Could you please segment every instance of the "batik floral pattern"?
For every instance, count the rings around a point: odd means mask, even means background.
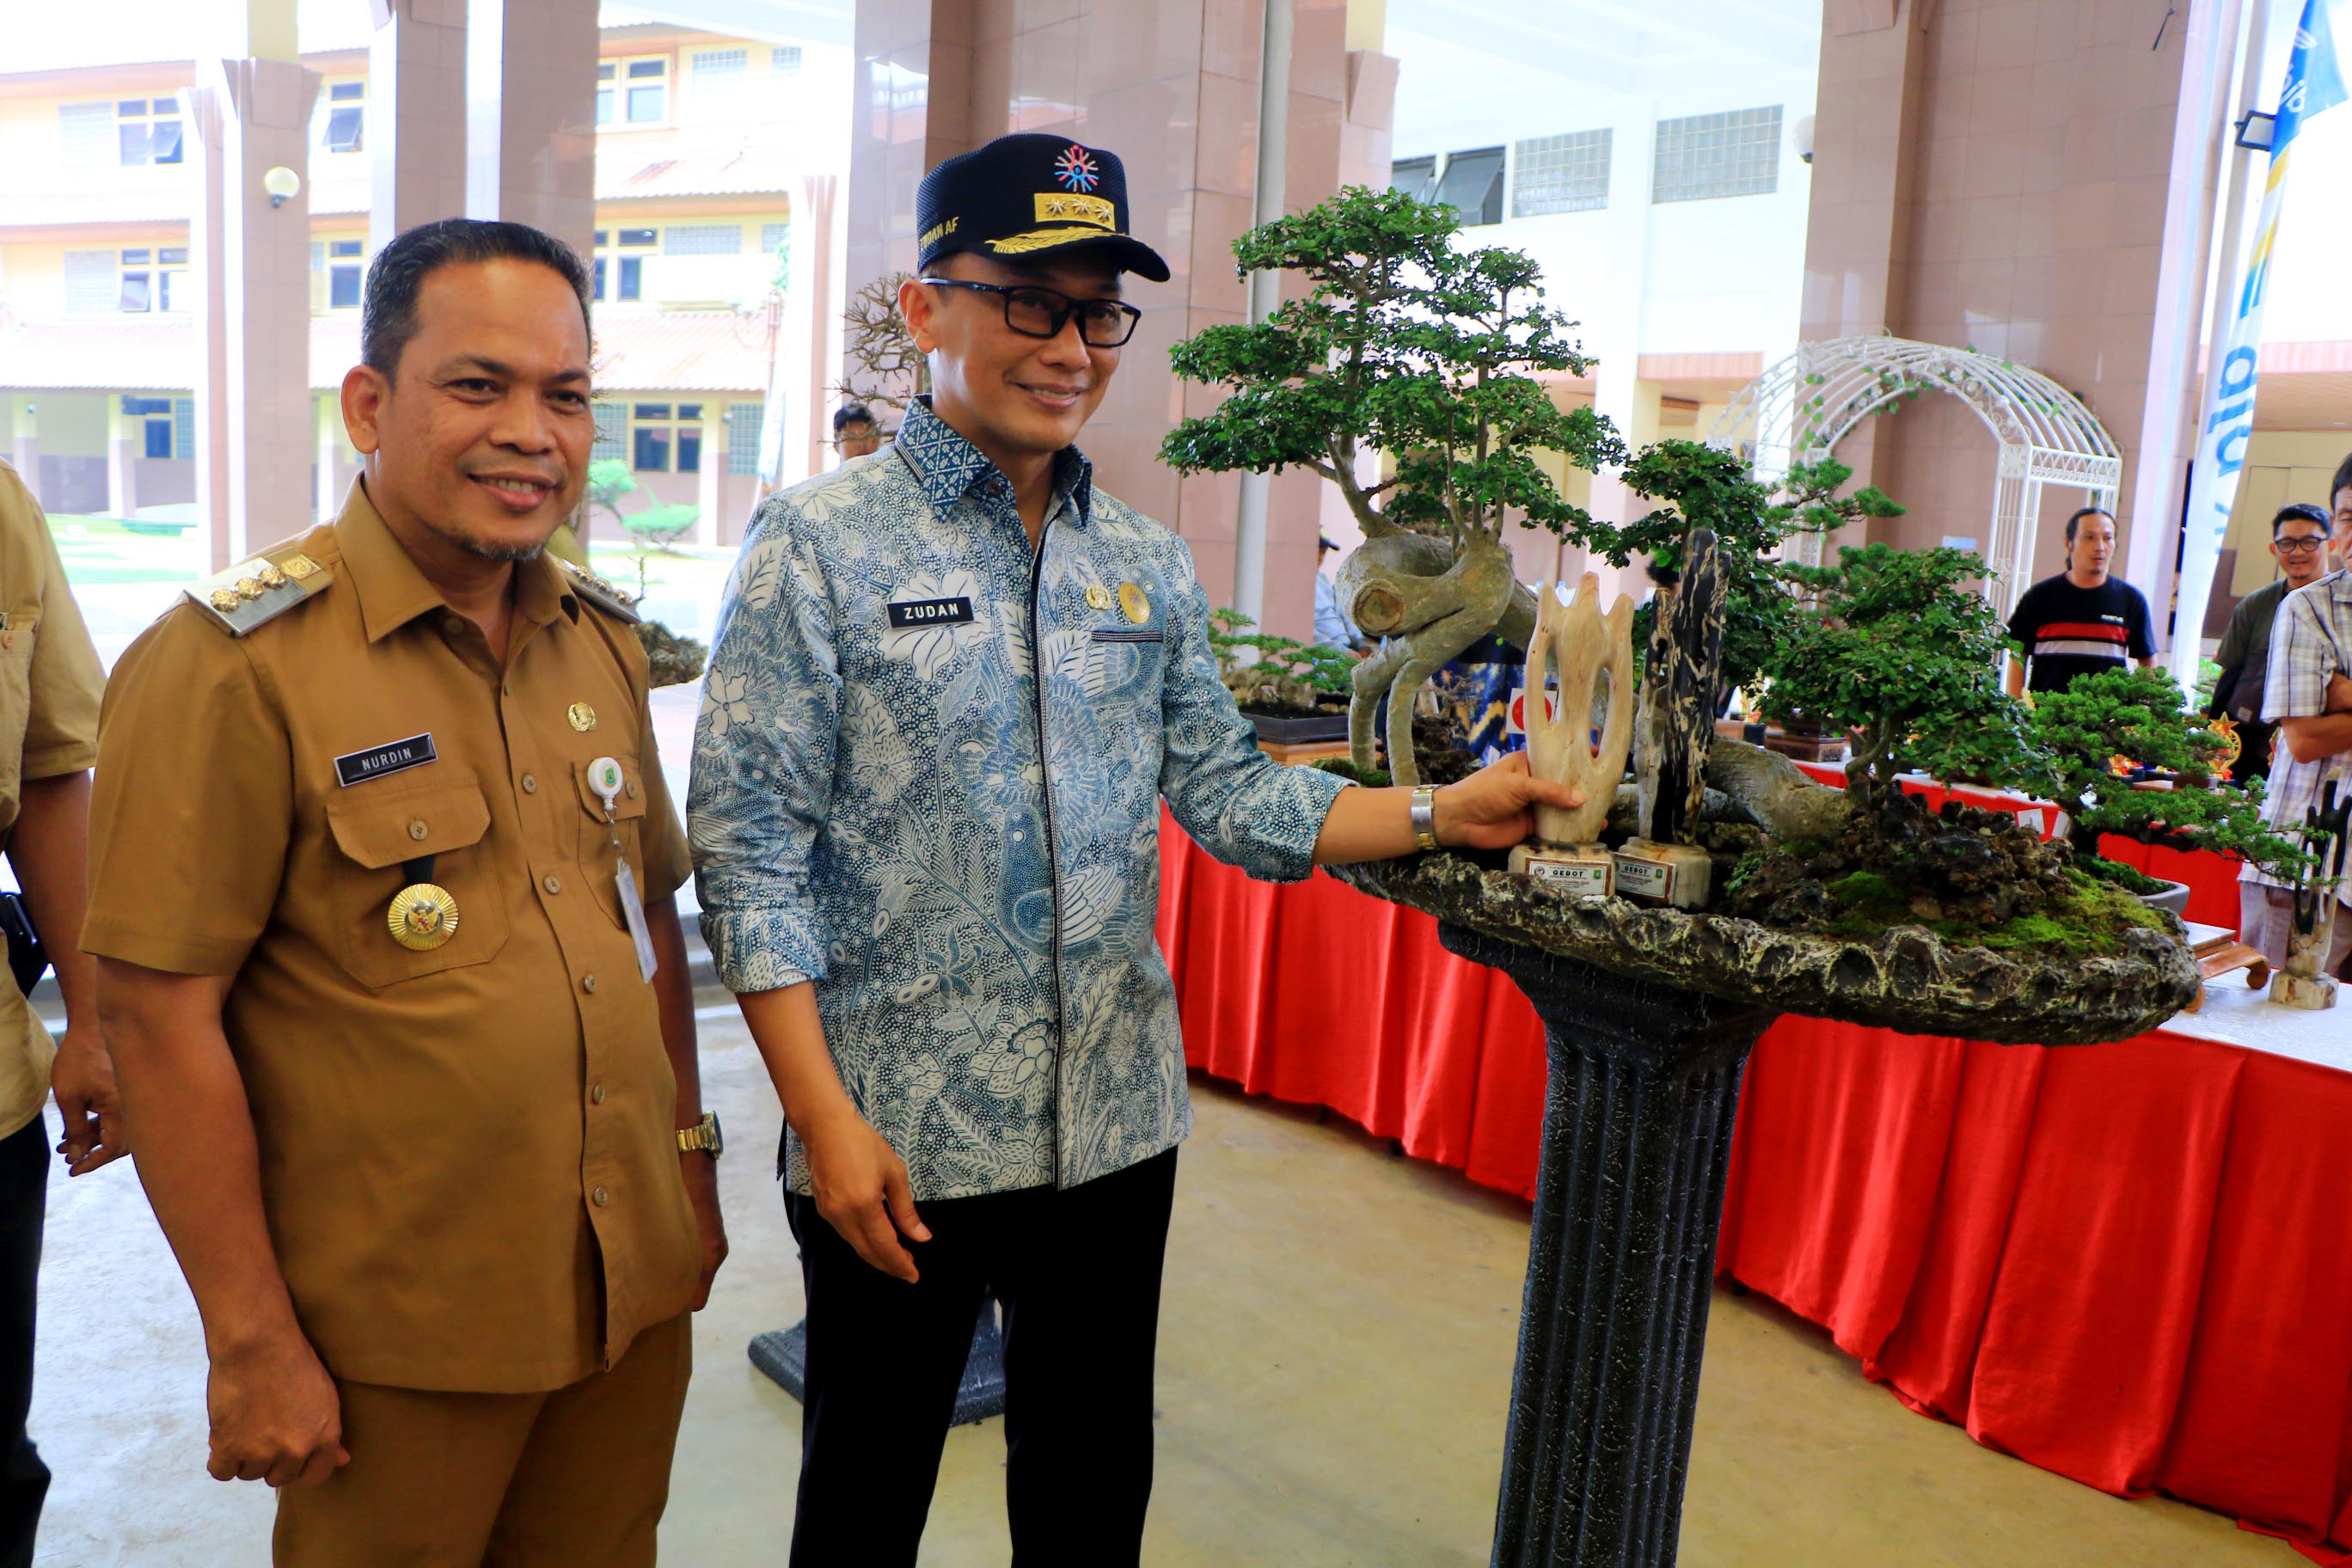
[[[1084,1182],[1157,1154],[1181,1140],[1191,1124],[1173,989],[1155,940],[1160,802],[1209,851],[1267,880],[1302,878],[1339,780],[1267,761],[1215,673],[1202,596],[1185,545],[1162,526],[1094,489],[1084,458],[1066,452],[1043,551],[1034,557],[1005,479],[979,451],[919,404],[890,448],[770,499],[755,518],[720,609],[688,801],[704,931],[722,983],[741,993],[813,980],[830,1048],[853,1100],[907,1161],[919,1200]],[[893,630],[890,604],[970,598],[971,621]],[[794,1191],[809,1191],[803,1151],[788,1132],[784,1172]],[[1141,590],[1148,610],[1139,624],[1118,606],[1122,584]]]

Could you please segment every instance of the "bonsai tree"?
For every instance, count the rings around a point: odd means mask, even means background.
[[[638,489],[625,460],[615,458],[594,459],[590,464],[585,496],[589,509],[604,510],[625,529],[626,520],[620,509],[620,500]]]
[[[929,392],[928,360],[917,347],[897,304],[901,288],[913,275],[896,271],[867,284],[856,292],[843,317],[846,329],[843,349],[849,366],[842,384],[833,388],[847,400],[904,412],[915,396]]]
[[[2081,868],[2135,891],[2153,891],[2157,881],[2098,855],[2101,836],[2111,833],[2185,849],[2198,847],[2242,855],[2287,881],[2311,858],[2295,840],[2270,830],[2262,823],[2263,783],[2251,779],[2243,788],[2211,788],[2214,760],[2227,744],[2185,708],[2181,689],[2168,672],[2156,668],[2115,669],[2078,678],[2069,688],[2038,694],[2031,727],[2050,758],[2054,783],[2050,794],[2066,812],[2064,837]],[[2171,791],[2136,790],[2115,771],[2118,758],[2179,775]]]
[[[1996,677],[2005,633],[1990,604],[1964,584],[1985,576],[1983,562],[1972,552],[1945,548],[1911,552],[1875,542],[1840,550],[1836,567],[1783,566],[1786,580],[1813,594],[1814,602],[1792,611],[1796,637],[1762,664],[1772,683],[1763,704],[1767,714],[1784,721],[1803,714],[1853,733],[1845,791],[1861,815],[1878,816],[1899,789],[1897,775],[1917,770],[1946,780],[2038,781],[2049,775],[2049,760],[2022,704],[2008,695]]]
[[[1573,534],[1591,520],[1563,498],[1536,457],[1548,450],[1587,470],[1622,458],[1622,443],[1590,408],[1562,413],[1536,376],[1546,372],[1580,376],[1589,367],[1563,315],[1542,303],[1539,269],[1525,254],[1499,248],[1456,251],[1454,209],[1352,186],[1315,208],[1261,226],[1234,244],[1239,271],[1297,271],[1308,287],[1262,323],[1213,326],[1171,351],[1179,375],[1231,389],[1213,413],[1182,421],[1163,441],[1162,458],[1181,472],[1312,470],[1338,487],[1367,538],[1341,566],[1338,584],[1359,626],[1389,644],[1353,668],[1349,726],[1353,763],[1372,767],[1372,706],[1386,698],[1391,737],[1409,737],[1414,693],[1440,668],[1492,630],[1524,647],[1534,621],[1534,597],[1517,583],[1502,533],[1510,519]],[[1359,457],[1367,447],[1394,456],[1391,477],[1369,484],[1359,478]],[[1410,741],[1391,745],[1395,781],[1419,782]]]
[[[1245,710],[1275,710],[1304,714],[1315,711],[1321,695],[1348,693],[1354,660],[1342,651],[1326,645],[1310,645],[1274,634],[1247,631],[1256,623],[1238,610],[1228,608],[1211,612],[1211,643],[1220,660],[1222,679]]]

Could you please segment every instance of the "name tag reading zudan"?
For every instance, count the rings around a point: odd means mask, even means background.
[[[334,765],[341,786],[347,787],[438,760],[431,732],[425,733],[334,758]]]
[[[888,624],[895,630],[929,626],[971,623],[975,616],[970,597],[960,597],[887,603]]]

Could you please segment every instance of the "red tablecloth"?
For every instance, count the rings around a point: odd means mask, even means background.
[[[2163,1490],[2286,1533],[2321,1562],[2352,1563],[2352,1075],[2160,1032],[2121,1045],[2053,1050],[1926,1037],[1789,1017],[1769,1031],[1750,1059],[1735,1141],[1717,1268],[1814,1320],[1912,1406],[1963,1425],[1979,1441],[2117,1495]],[[1253,1091],[1328,1107],[1483,1184],[1532,1197],[1546,1067],[1541,1030],[1524,997],[1499,974],[1444,952],[1429,918],[1356,893],[1327,877],[1276,889],[1217,864],[1166,824],[1160,937],[1177,983],[1190,1063]]]

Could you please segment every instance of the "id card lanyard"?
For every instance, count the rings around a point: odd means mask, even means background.
[[[625,923],[634,943],[643,982],[650,983],[658,966],[638,886],[618,836],[614,805],[625,785],[624,771],[615,759],[604,755],[590,763],[587,776],[590,786],[602,799],[610,847],[616,861],[615,884]]]

